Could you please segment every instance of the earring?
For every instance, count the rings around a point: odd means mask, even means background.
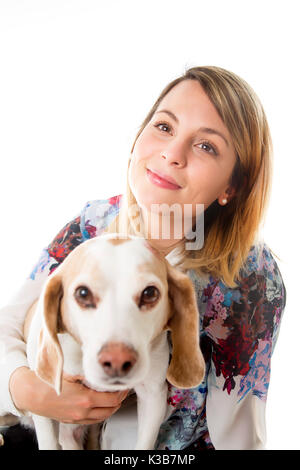
[[[227,202],[227,199],[225,198],[223,199],[222,200],[222,204],[224,204],[224,206]]]

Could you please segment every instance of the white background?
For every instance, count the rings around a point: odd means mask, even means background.
[[[88,200],[106,198],[124,192],[127,163],[132,143],[139,126],[164,86],[191,66],[204,65],[217,65],[233,71],[248,81],[260,98],[267,114],[273,138],[275,158],[273,193],[264,232],[265,241],[282,259],[278,261],[287,289],[287,305],[273,359],[267,410],[268,449],[300,449],[299,422],[299,388],[298,351],[300,327],[298,300],[299,284],[297,267],[299,263],[298,245],[299,183],[299,47],[300,43],[298,1],[254,0],[198,1],[190,0],[112,0],[108,2],[91,0],[0,0],[0,146],[1,182],[0,186],[1,218],[0,242],[1,258],[1,307],[29,273],[41,251],[65,224],[77,214]]]

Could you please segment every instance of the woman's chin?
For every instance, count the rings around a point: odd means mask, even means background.
[[[163,207],[159,207],[164,204],[167,205],[165,209],[169,208],[174,204],[179,204],[178,199],[174,198],[174,196],[167,194],[162,191],[150,190],[146,192],[144,191],[140,194],[135,195],[139,207],[149,212],[158,214],[163,212]]]

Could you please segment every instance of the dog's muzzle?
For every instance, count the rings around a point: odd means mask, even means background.
[[[117,342],[109,342],[104,345],[101,349],[98,355],[98,361],[103,370],[107,376],[111,378],[124,377],[130,372],[136,363],[138,358],[138,354],[135,349],[123,343]]]

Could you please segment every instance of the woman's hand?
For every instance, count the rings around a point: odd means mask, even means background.
[[[26,367],[20,367],[14,371],[10,379],[10,392],[16,408],[23,412],[28,411],[32,413],[50,418],[64,423],[83,424],[93,424],[97,422],[101,422],[108,418],[120,408],[122,402],[126,397],[129,391],[115,392],[98,392],[88,388],[78,382],[78,376],[63,376],[61,395],[57,395],[54,389],[45,383],[36,376],[35,372]]]

